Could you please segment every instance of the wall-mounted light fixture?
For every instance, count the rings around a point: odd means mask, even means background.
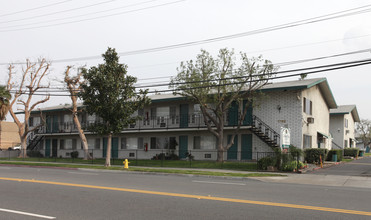
[[[277,108],[280,113],[281,107],[280,105],[279,105],[277,105]]]

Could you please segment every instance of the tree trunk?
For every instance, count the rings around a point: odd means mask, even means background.
[[[217,162],[223,162],[224,160],[224,154],[223,139],[222,137],[220,138],[221,137],[217,138],[218,144],[217,151],[218,149],[217,156]]]
[[[2,121],[0,121],[0,151],[2,148],[2,144],[3,142],[2,137],[1,133],[2,135]]]
[[[88,143],[85,135],[81,127],[81,125],[78,119],[78,118],[77,114],[74,114],[73,117],[74,122],[76,126],[81,140],[83,145],[84,155],[84,160],[92,159],[92,158],[89,153],[88,148]]]
[[[26,158],[27,156],[27,139],[23,134],[21,137],[20,135],[21,143],[21,148],[19,157],[22,158]]]
[[[108,136],[107,145],[106,152],[106,156],[105,167],[109,167],[111,166],[110,162],[111,156],[111,144],[112,138],[112,134],[111,132]]]

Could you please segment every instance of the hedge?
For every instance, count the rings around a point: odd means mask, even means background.
[[[322,156],[322,160],[323,162],[326,158],[328,151],[327,149],[313,148],[308,148],[310,149],[305,149],[305,161],[307,161],[309,163],[319,163],[320,161],[320,155]]]
[[[327,159],[325,160],[330,161],[332,161],[332,155],[336,154],[337,156],[337,162],[339,162],[343,160],[343,150],[341,149],[336,149],[334,150],[330,150],[327,155]]]
[[[357,148],[345,148],[344,151],[344,156],[346,156],[357,157],[359,153],[359,149]]]

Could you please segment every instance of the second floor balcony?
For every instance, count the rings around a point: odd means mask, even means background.
[[[191,114],[187,115],[160,116],[158,116],[140,119],[135,121],[135,123],[131,124],[126,128],[122,131],[148,130],[161,129],[170,129],[199,128],[206,128],[207,126],[205,122],[202,114]],[[54,121],[48,121],[44,126],[40,127],[36,133],[42,134],[53,133],[77,133],[78,131],[76,126],[73,121],[62,122]],[[232,127],[237,126],[239,120],[237,115],[225,117],[225,127]],[[89,132],[89,127],[94,125],[98,121],[93,120],[89,121],[80,121],[81,125],[84,131]],[[251,125],[251,120],[244,120],[243,126]],[[211,123],[212,127],[214,125]]]

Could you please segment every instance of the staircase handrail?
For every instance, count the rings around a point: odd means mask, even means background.
[[[271,140],[275,141],[278,146],[280,143],[280,134],[278,133],[263,121],[258,117],[255,115],[253,115],[253,125],[255,128],[259,128],[262,132],[263,130],[262,131],[263,126],[265,129],[264,131],[267,136],[271,138]],[[266,132],[267,128],[268,130],[268,135]],[[257,126],[257,122],[258,124],[260,126]]]

